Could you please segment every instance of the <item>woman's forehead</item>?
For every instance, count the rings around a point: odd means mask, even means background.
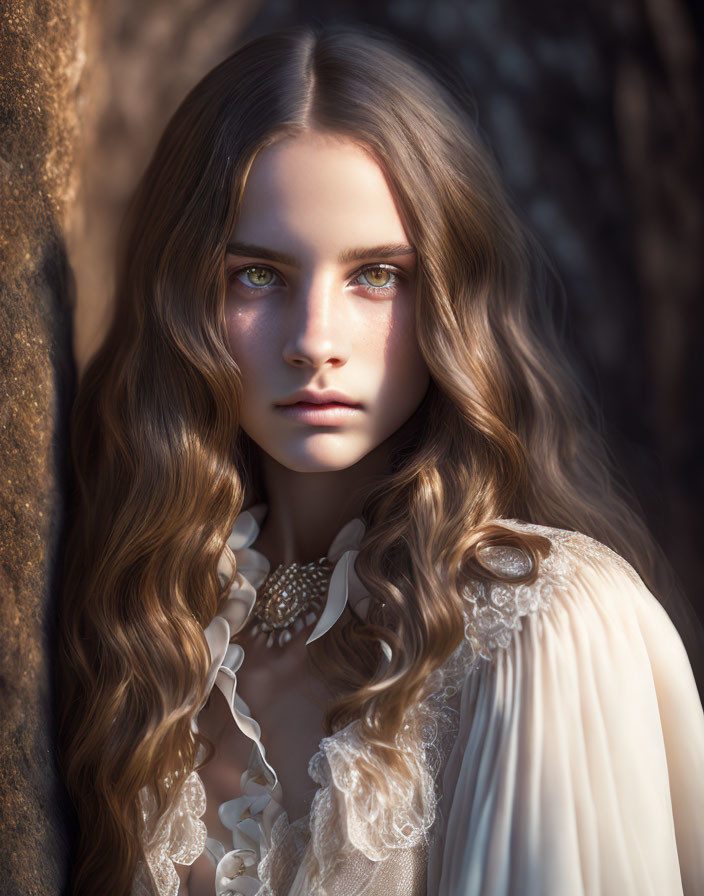
[[[335,135],[306,131],[299,135],[286,137],[260,151],[253,163],[245,184],[236,227],[230,242],[273,247],[294,256],[306,255],[314,247],[336,258],[352,248],[391,245],[408,246],[409,240],[383,170],[370,153],[353,140]]]

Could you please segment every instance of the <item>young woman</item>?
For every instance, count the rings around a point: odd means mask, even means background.
[[[61,760],[81,826],[73,889],[76,894],[278,894],[545,896],[704,893],[704,716],[686,651],[668,615],[655,597],[648,536],[615,487],[589,408],[561,354],[548,305],[548,280],[538,250],[508,203],[485,149],[450,92],[419,62],[374,31],[293,29],[256,39],[224,61],[194,88],[170,121],[134,198],[121,243],[114,322],[81,382],[72,429],[77,492],[61,621]]]

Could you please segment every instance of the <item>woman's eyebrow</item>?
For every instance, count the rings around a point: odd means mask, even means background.
[[[369,257],[374,257],[387,258],[405,255],[416,255],[415,250],[412,246],[405,244],[398,244],[396,245],[385,245],[368,248],[360,248],[344,250],[341,254],[338,260],[341,264],[348,263],[352,261],[362,260]]]
[[[415,249],[407,244],[398,244],[394,245],[385,245],[367,248],[356,248],[343,250],[338,259],[338,263],[343,264],[371,257],[386,258],[404,255],[415,255]],[[228,244],[227,252],[231,254],[261,258],[278,262],[292,267],[301,268],[301,263],[295,256],[265,247],[244,243],[236,242]]]

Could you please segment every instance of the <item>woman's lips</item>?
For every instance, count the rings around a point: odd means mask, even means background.
[[[303,423],[314,425],[333,425],[345,423],[361,411],[361,407],[335,402],[321,404],[305,402],[298,402],[294,404],[276,406],[278,411],[290,419]]]

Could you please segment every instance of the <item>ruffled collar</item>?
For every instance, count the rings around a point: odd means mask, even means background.
[[[230,590],[204,633],[210,650],[211,661],[206,688],[206,700],[215,685],[224,695],[237,726],[254,744],[248,767],[241,777],[242,796],[221,804],[219,811],[220,820],[233,834],[233,848],[228,851],[218,840],[209,837],[205,843],[216,858],[216,896],[251,896],[259,892],[261,885],[256,868],[272,847],[272,831],[276,822],[285,812],[282,805],[282,789],[276,771],[267,760],[259,725],[237,691],[237,674],[245,660],[242,645],[230,643],[231,638],[245,626],[250,617],[256,598],[256,590],[269,572],[270,564],[264,555],[251,547],[258,535],[267,510],[267,504],[259,504],[239,513],[220,559],[217,570],[225,584],[236,571]],[[369,596],[355,572],[354,564],[365,529],[364,521],[356,518],[347,523],[334,538],[326,555],[334,565],[323,610],[306,644],[321,637],[334,626],[348,604],[354,613],[364,620],[369,609]],[[194,733],[199,729],[194,719]]]
[[[267,504],[261,503],[239,513],[219,562],[218,570],[224,581],[228,580],[236,565],[237,574],[224,608],[233,635],[242,629],[249,619],[256,596],[256,590],[262,583],[270,571],[269,561],[262,553],[251,548],[258,535],[267,511]],[[354,562],[359,551],[359,546],[365,533],[365,524],[361,518],[356,518],[345,524],[332,541],[326,556],[334,565],[324,606],[318,622],[306,642],[308,644],[325,634],[336,623],[348,602],[351,610],[364,620],[368,611],[369,597],[354,568]]]

